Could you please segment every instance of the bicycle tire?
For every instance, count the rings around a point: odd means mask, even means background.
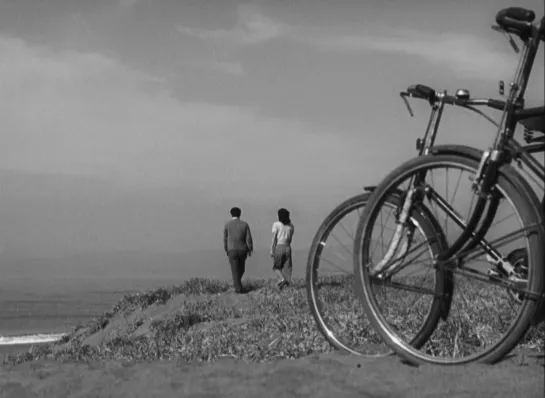
[[[366,354],[361,350],[357,350],[343,342],[336,334],[328,324],[320,301],[318,289],[318,269],[324,242],[335,226],[346,215],[358,208],[364,208],[371,193],[362,193],[346,200],[337,206],[323,221],[313,239],[307,262],[306,276],[307,298],[312,315],[320,332],[335,349],[362,356],[375,357],[391,355],[391,351],[385,354]],[[451,278],[444,278],[441,273],[437,283],[438,288],[449,293],[444,296],[444,300],[433,307],[424,326],[412,341],[417,346],[424,345],[434,330],[441,317],[448,316],[449,298],[452,294]],[[433,252],[439,252],[446,248],[446,240],[439,225],[431,213],[426,209],[422,209],[417,215],[417,221],[426,235],[435,237],[436,246]],[[399,198],[391,198],[397,202],[393,205],[398,206]]]
[[[455,144],[443,144],[435,146],[430,149],[430,155],[436,156],[439,155],[455,155],[467,158],[479,162],[481,161],[484,152],[481,150],[470,146]],[[516,174],[518,181],[524,189],[524,192],[528,195],[532,196],[536,193],[524,176],[519,173],[513,168],[512,171]],[[533,323],[534,325],[545,322],[545,299],[543,299],[540,307],[536,313]],[[478,245],[477,238],[469,238],[464,244],[461,250],[468,251]],[[541,221],[545,231],[545,216],[544,212],[545,208],[545,195],[544,193],[539,206]],[[477,236],[482,236],[482,229],[486,226],[481,226],[477,232]],[[489,222],[487,226],[491,226]]]
[[[386,324],[384,318],[377,310],[376,300],[369,295],[370,280],[363,264],[363,245],[355,245],[353,262],[359,296],[367,315],[375,330],[392,350],[407,361],[414,364],[428,363],[442,365],[451,365],[466,364],[470,362],[494,363],[500,360],[511,351],[522,338],[530,326],[540,307],[545,286],[545,276],[543,267],[544,253],[542,242],[545,235],[542,223],[534,223],[542,218],[542,211],[535,192],[528,190],[529,185],[516,171],[511,165],[503,165],[498,172],[497,186],[501,187],[514,204],[524,225],[535,225],[533,232],[528,236],[529,264],[531,264],[528,274],[528,290],[541,293],[541,299],[534,300],[525,299],[514,324],[498,342],[479,355],[456,361],[448,361],[429,358],[410,345],[401,341]],[[415,158],[406,162],[395,169],[381,182],[369,199],[357,228],[355,242],[361,242],[365,239],[372,222],[372,216],[395,184],[416,171],[432,165],[461,165],[477,171],[479,162],[466,156],[454,155],[429,155]]]
[[[435,156],[440,155],[456,155],[480,162],[484,152],[481,150],[470,146],[454,144],[444,144],[435,146],[430,149],[430,154]],[[452,248],[459,245],[461,246],[460,250],[468,251],[478,245],[478,237],[482,237],[482,232],[490,226],[490,221],[489,223],[485,223],[476,230],[476,238],[467,237],[462,241],[461,237],[451,244],[449,248],[452,252]],[[534,195],[535,192],[527,180],[512,167],[512,171],[517,175],[520,184],[528,195]],[[540,206],[540,216],[545,229],[545,216],[543,211],[545,202],[545,193]],[[488,208],[487,213],[491,210]]]

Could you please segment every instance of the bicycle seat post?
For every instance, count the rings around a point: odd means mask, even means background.
[[[522,107],[524,103],[524,96],[535,58],[541,40],[540,36],[544,27],[544,21],[542,20],[540,27],[532,29],[532,34],[528,36],[518,35],[523,42],[524,46],[512,81],[510,84],[510,88],[508,96],[493,146],[491,150],[496,150],[501,148],[506,138],[511,137],[514,133],[516,123],[512,117],[513,111],[518,107]],[[500,96],[503,92],[503,82],[500,82]],[[505,29],[503,25],[500,29]]]

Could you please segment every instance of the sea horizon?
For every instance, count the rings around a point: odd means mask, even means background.
[[[20,346],[45,343],[71,333],[77,325],[85,324],[94,318],[110,311],[119,300],[127,294],[180,284],[194,276],[219,280],[230,280],[230,267],[222,249],[212,249],[204,251],[178,255],[143,253],[97,253],[93,255],[52,259],[44,258],[31,260],[3,257],[1,266],[2,276],[0,283],[0,347]],[[273,277],[268,250],[260,249],[248,260],[246,279]],[[294,252],[294,278],[303,276],[306,263],[307,250]]]

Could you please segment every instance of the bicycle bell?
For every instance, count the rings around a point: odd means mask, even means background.
[[[465,89],[458,89],[455,94],[456,98],[459,99],[466,100],[470,98],[470,94],[469,90]]]

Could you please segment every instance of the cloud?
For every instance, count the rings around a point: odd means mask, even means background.
[[[209,30],[179,25],[176,29],[183,34],[205,40],[228,43],[234,45],[252,45],[283,37],[303,45],[310,45],[317,49],[347,54],[354,53],[377,53],[398,54],[423,59],[440,68],[445,68],[462,78],[485,79],[489,80],[510,79],[514,72],[519,58],[505,45],[503,49],[500,43],[491,43],[489,39],[466,33],[454,32],[444,32],[440,34],[409,29],[394,29],[375,26],[372,34],[361,33],[343,34],[333,27],[318,30],[314,27],[294,26],[264,16],[256,6],[247,4],[239,7],[237,22],[233,28]]]
[[[209,62],[183,62],[182,67],[192,68],[231,75],[236,76],[241,76],[245,74],[245,70],[244,66],[240,63],[236,62],[224,61],[213,61]]]
[[[2,112],[2,144],[0,148],[0,168],[32,172],[57,173],[95,176],[134,185],[186,186],[218,195],[245,194],[249,200],[274,196],[281,190],[304,192],[313,187],[319,192],[325,178],[330,181],[343,180],[353,182],[354,176],[345,173],[360,156],[355,149],[352,156],[347,156],[352,145],[344,139],[299,122],[269,117],[255,109],[202,102],[183,102],[172,95],[163,80],[131,68],[115,59],[96,53],[56,52],[31,46],[21,40],[0,38],[0,108]],[[325,160],[331,158],[336,159],[334,168]],[[308,156],[311,143],[313,156]]]
[[[135,5],[141,1],[139,0],[118,0],[120,5],[123,7],[131,7]]]
[[[210,40],[223,42],[235,45],[254,45],[284,36],[292,31],[293,27],[262,15],[258,8],[254,5],[248,4],[241,4],[237,10],[237,21],[234,27],[230,29],[215,29],[211,30],[178,25],[176,28],[180,33],[204,40]]]
[[[460,33],[451,33],[435,34],[431,32],[422,32],[406,29],[408,30],[398,30],[387,35],[340,35],[318,38],[306,39],[305,41],[320,49],[324,50],[351,53],[379,52],[419,57],[426,60],[439,67],[447,68],[461,77],[493,79],[510,78],[514,72],[517,61],[517,56],[504,51],[495,50],[488,41],[470,34]]]

